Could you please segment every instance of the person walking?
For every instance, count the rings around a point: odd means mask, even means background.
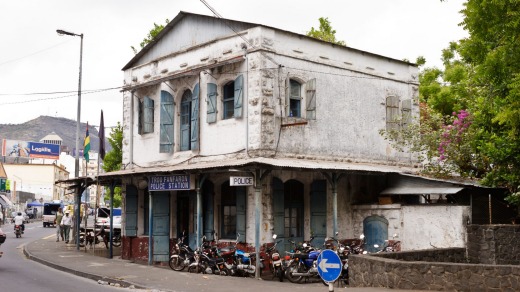
[[[57,239],[56,242],[59,242],[60,236],[63,242],[64,240],[64,236],[63,229],[61,223],[62,219],[64,216],[63,212],[61,206],[56,214],[55,220],[56,232]]]
[[[65,243],[67,243],[69,242],[69,238],[70,230],[72,222],[72,217],[68,215],[70,215],[70,211],[68,210],[65,211],[65,215],[62,219],[61,222],[61,226],[62,226],[65,239]]]

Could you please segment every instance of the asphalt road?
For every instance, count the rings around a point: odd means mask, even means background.
[[[48,267],[27,259],[23,254],[22,249],[23,245],[34,240],[51,236],[55,236],[55,228],[43,228],[40,221],[27,224],[25,232],[21,238],[16,238],[13,232],[13,225],[7,224],[0,227],[8,235],[5,243],[1,245],[0,251],[3,251],[3,255],[0,259],[0,291],[18,292],[37,291],[47,292],[72,291],[86,291],[90,292],[95,291],[130,291],[130,289],[114,287],[106,285],[102,285],[92,280],[83,278]]]

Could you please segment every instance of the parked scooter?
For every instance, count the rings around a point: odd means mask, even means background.
[[[273,278],[278,278],[280,282],[283,282],[285,270],[285,265],[281,256],[276,248],[277,244],[281,242],[283,240],[277,240],[279,241],[275,241],[274,245],[271,246],[265,249],[265,252],[266,256],[270,258],[270,269],[273,274]],[[272,239],[276,240],[277,236],[278,235],[274,234]]]

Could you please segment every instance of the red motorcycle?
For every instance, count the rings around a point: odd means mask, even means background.
[[[21,238],[22,236],[22,226],[20,225],[15,225],[14,227],[14,231],[16,238]]]

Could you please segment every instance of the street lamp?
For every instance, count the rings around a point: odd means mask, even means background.
[[[83,40],[83,34],[77,34],[59,29],[55,31],[60,35],[79,36],[81,40],[80,47],[80,56],[79,71],[78,94],[77,114],[76,137],[76,141],[75,164],[75,178],[79,177],[79,152],[80,130],[80,124],[81,102],[81,92],[82,70],[82,62]]]

